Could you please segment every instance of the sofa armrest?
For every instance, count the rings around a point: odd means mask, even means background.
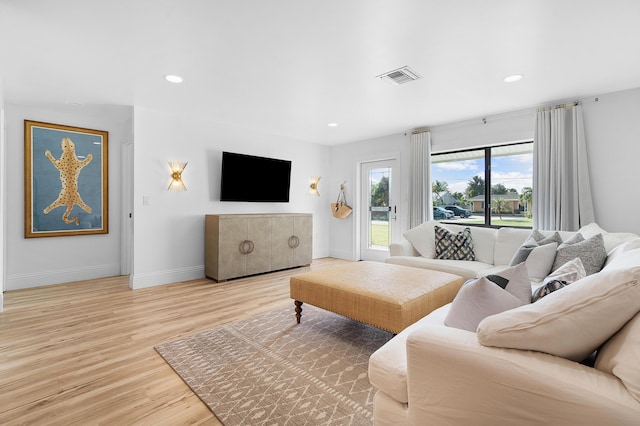
[[[409,424],[469,424],[480,425],[511,424],[632,424],[640,417],[640,405],[617,378],[590,367],[544,353],[512,349],[486,347],[479,344],[475,333],[434,324],[428,324],[411,332],[407,339],[407,375]]]
[[[412,244],[407,240],[401,240],[403,241],[391,243],[389,246],[390,254],[392,256],[420,256],[420,253],[416,251]]]

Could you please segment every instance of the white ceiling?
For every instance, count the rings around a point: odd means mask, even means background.
[[[87,106],[138,105],[205,117],[217,122],[258,129],[273,134],[329,145],[398,133],[413,129],[611,92],[640,87],[640,1],[636,0],[245,0],[55,0],[0,0],[0,70],[6,103],[71,108],[69,101]],[[375,76],[408,65],[424,78],[399,86],[390,85]],[[185,78],[181,85],[167,83],[162,76],[177,73]],[[502,78],[515,72],[525,76],[521,82],[506,84]],[[326,126],[330,121],[340,123],[336,128]]]

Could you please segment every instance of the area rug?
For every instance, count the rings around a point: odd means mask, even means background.
[[[372,401],[375,390],[370,384],[367,373],[369,356],[391,338],[392,334],[381,330],[305,304],[301,324],[296,324],[293,307],[271,312],[158,346],[156,350],[185,382],[225,425],[372,425]]]

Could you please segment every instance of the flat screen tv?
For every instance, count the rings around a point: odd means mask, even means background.
[[[227,152],[222,152],[221,179],[221,201],[266,202],[289,202],[290,183],[291,161],[235,153]]]

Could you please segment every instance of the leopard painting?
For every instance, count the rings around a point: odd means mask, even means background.
[[[92,213],[92,208],[83,201],[78,191],[78,180],[80,172],[85,166],[91,162],[93,158],[92,154],[88,154],[86,158],[82,160],[77,158],[75,150],[75,144],[68,138],[63,138],[61,143],[62,153],[59,159],[55,159],[49,150],[46,150],[45,155],[59,172],[60,176],[61,188],[60,194],[56,200],[43,210],[44,214],[48,214],[54,209],[65,205],[66,209],[62,216],[62,220],[67,224],[74,223],[79,226],[80,221],[78,217],[69,217],[74,206],[77,205],[88,213]]]

